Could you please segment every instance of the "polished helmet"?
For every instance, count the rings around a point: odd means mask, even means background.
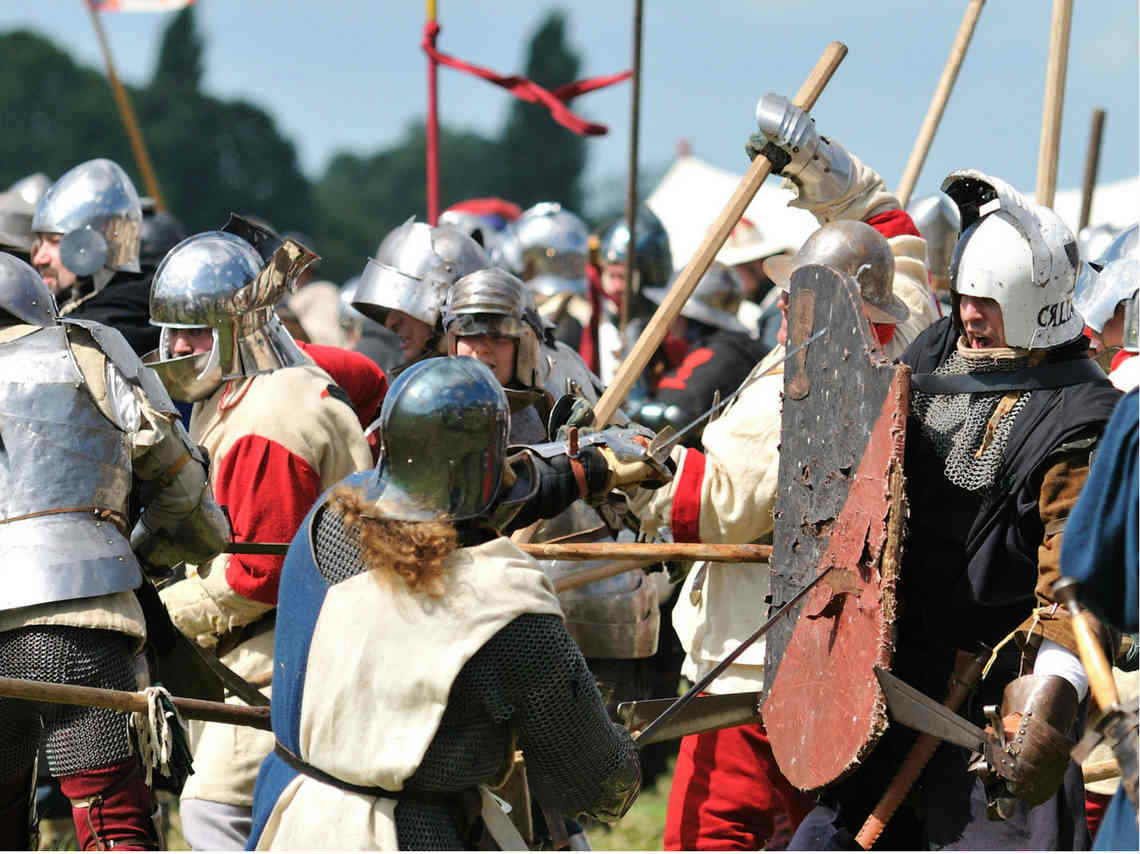
[[[673,263],[668,234],[660,219],[646,206],[642,205],[638,209],[635,222],[635,236],[633,244],[635,274],[640,281],[634,285],[634,290],[646,287],[660,287],[666,285],[673,273]],[[628,224],[624,217],[606,230],[601,240],[600,253],[603,262],[607,264],[622,264],[626,262],[630,248],[630,234]]]
[[[736,314],[742,298],[742,287],[738,274],[731,268],[715,261],[702,277],[697,286],[681,309],[681,316],[727,331],[746,333],[746,327],[737,319]],[[669,288],[644,288],[643,294],[656,304],[661,304]],[[676,273],[671,280],[669,286],[673,286],[680,274]]]
[[[542,202],[528,209],[508,227],[493,258],[498,264],[523,279],[538,297],[548,297],[561,293],[587,294],[586,266],[588,258],[588,228],[581,218],[554,202]]]
[[[7,191],[16,193],[34,208],[39,201],[46,192],[52,183],[51,179],[43,173],[38,172],[26,176],[16,181],[9,187]]]
[[[489,336],[516,340],[515,360],[512,380],[524,388],[541,387],[545,379],[544,362],[541,351],[543,326],[530,291],[519,278],[500,268],[493,267],[464,276],[452,286],[448,294],[444,323],[448,352],[455,356],[459,337]]]
[[[386,518],[419,521],[443,520],[458,521],[480,517],[492,508],[502,483],[509,426],[509,410],[505,393],[489,369],[475,359],[439,357],[419,361],[402,371],[386,394],[380,413],[381,454],[366,489],[366,496]]]
[[[788,290],[792,273],[800,267],[811,264],[827,266],[855,280],[858,284],[866,313],[873,323],[900,323],[909,317],[909,309],[893,292],[895,261],[889,242],[872,226],[857,220],[836,220],[826,224],[810,235],[794,256],[775,256],[764,260],[764,271],[783,289]]]
[[[369,259],[364,269],[352,306],[371,319],[384,323],[390,310],[398,310],[434,328],[438,328],[447,291],[451,284],[466,274],[491,266],[490,258],[482,247],[469,236],[453,226],[442,225],[434,227],[410,219],[384,237],[374,258]]]
[[[39,326],[57,325],[57,313],[53,296],[38,272],[25,262],[8,253],[0,252],[0,324],[11,323],[13,318],[18,322]]]
[[[1074,299],[1074,305],[1087,326],[1099,334],[1113,317],[1120,304],[1135,300],[1140,286],[1140,257],[1133,255],[1115,259],[1107,264],[1103,269],[1082,282],[1083,286]]]
[[[50,186],[38,202],[31,229],[37,233],[61,234],[60,259],[66,268],[77,275],[88,276],[100,270],[138,272],[142,217],[139,197],[129,177],[119,165],[108,159],[94,159],[75,166]]]
[[[952,256],[961,228],[961,217],[957,206],[949,196],[941,192],[912,201],[907,210],[919,232],[926,242],[926,261],[928,270],[935,276],[947,277]]]
[[[152,281],[150,297],[150,323],[161,327],[159,348],[143,358],[157,371],[173,398],[189,402],[206,398],[225,380],[254,375],[307,361],[277,316],[274,306],[311,262],[314,254],[290,239],[280,241],[267,262],[252,243],[229,231],[214,231],[191,236],[174,247],[159,265]],[[208,353],[175,357],[170,350],[171,329],[213,329],[213,346]]]
[[[1116,235],[1097,260],[1092,263],[1101,268],[1114,261],[1126,257],[1136,257],[1140,252],[1140,224],[1135,224]]]
[[[1001,308],[1007,346],[1022,348],[1052,348],[1071,341],[1081,334],[1085,324],[1072,304],[1079,267],[1079,252],[1075,236],[1053,210],[1029,201],[1003,181],[972,169],[950,173],[941,187],[957,203],[962,217],[963,232],[955,250],[950,269],[952,294],[994,299]]]
[[[151,197],[142,197],[141,202],[143,216],[140,243],[140,264],[149,267],[156,267],[170,249],[189,236],[187,229],[170,211],[159,211]]]
[[[0,194],[0,248],[15,251],[22,254],[29,254],[36,239],[31,227],[35,206],[12,189]]]

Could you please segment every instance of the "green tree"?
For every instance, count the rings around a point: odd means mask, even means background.
[[[160,48],[158,61],[152,78],[151,87],[171,92],[182,90],[199,91],[202,74],[203,41],[196,24],[195,7],[191,5],[184,8],[177,13],[164,31]]]
[[[558,201],[574,212],[582,211],[584,202],[581,179],[586,160],[586,140],[554,122],[545,106],[515,100],[500,140],[502,162],[500,195],[526,207],[543,200]],[[566,20],[564,12],[556,11],[546,17],[530,41],[526,72],[528,78],[550,90],[577,79],[580,65],[579,57],[566,43]]]

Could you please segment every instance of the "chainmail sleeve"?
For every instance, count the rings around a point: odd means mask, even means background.
[[[608,719],[593,677],[583,657],[558,616],[527,614],[516,618],[493,637],[468,664],[481,668],[482,662],[493,661],[497,691],[504,704],[501,711],[508,714],[527,762],[528,778],[536,798],[549,809],[569,817],[584,814],[614,822],[626,812],[639,791],[641,775],[639,757],[629,733]]]

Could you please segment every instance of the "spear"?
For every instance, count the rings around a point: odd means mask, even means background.
[[[1036,194],[1035,202],[1047,207],[1053,206],[1055,196],[1060,139],[1060,129],[1063,106],[1073,6],[1073,0],[1054,0],[1051,29],[1050,48],[1048,63],[1039,152]]]

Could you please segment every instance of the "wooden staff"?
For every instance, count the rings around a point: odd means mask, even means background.
[[[941,743],[941,739],[923,732],[918,737],[883,795],[856,835],[856,843],[865,849],[870,849],[878,839],[889,821],[909,792]],[[958,658],[945,705],[951,711],[957,711],[980,676],[988,655],[984,653],[974,656],[959,651]]]
[[[0,697],[109,709],[147,714],[148,702],[144,693],[0,677]],[[252,707],[188,698],[173,698],[174,706],[183,718],[244,726],[271,731],[269,706]]]
[[[773,546],[758,544],[650,543],[555,543],[521,544],[520,549],[537,559],[578,560],[616,559],[649,562],[677,560],[701,560],[715,562],[764,562],[770,559]]]
[[[436,226],[438,222],[439,210],[439,155],[437,62],[430,54],[427,59],[427,117],[425,130],[426,170],[426,192],[427,220],[429,225]],[[437,18],[436,0],[426,0],[426,15],[429,22],[435,22]]]
[[[560,593],[578,588],[588,584],[634,570],[644,568],[647,563],[643,560],[625,560],[610,563],[572,573],[557,579],[553,584],[556,593]]]
[[[1082,192],[1082,196],[1078,232],[1087,227],[1090,220],[1092,199],[1097,178],[1105,113],[1104,109],[1096,108],[1093,112]]]
[[[625,286],[622,291],[619,320],[619,327],[622,343],[629,316],[629,310],[634,282],[635,258],[635,231],[638,195],[638,164],[640,84],[643,7],[643,0],[634,0],[631,112],[631,123],[626,208],[626,221],[629,231],[629,239],[625,267]]]
[[[757,156],[726,205],[710,228],[695,255],[670,289],[595,407],[595,425],[602,426],[608,424],[642,372],[686,302],[771,170],[773,164],[762,156]],[[847,47],[839,42],[832,42],[827,49],[795,97],[794,104],[806,110],[811,109],[847,52]]]
[[[87,4],[93,24],[104,58],[109,81],[125,128],[127,132],[134,156],[143,178],[148,194],[153,198],[157,211],[163,211],[167,209],[149,157],[143,136],[137,122],[130,99],[116,72],[108,41],[103,30],[99,16],[93,5]]]
[[[896,194],[902,207],[906,207],[924,163],[970,42],[985,0],[970,0],[941,77],[905,168]]]
[[[1050,44],[1040,142],[1036,191],[1036,202],[1047,207],[1053,207],[1056,187],[1061,125],[1073,4],[1073,0],[1054,0]]]

